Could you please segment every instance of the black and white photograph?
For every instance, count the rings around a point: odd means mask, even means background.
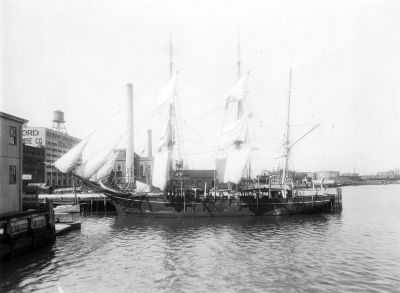
[[[78,292],[400,292],[400,2],[395,0],[82,0],[2,0],[0,8],[0,293],[38,292],[72,293]]]

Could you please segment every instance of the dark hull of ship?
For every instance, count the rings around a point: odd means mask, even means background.
[[[145,195],[131,196],[118,195],[106,192],[105,195],[111,200],[119,215],[129,215],[141,217],[174,217],[178,218],[195,217],[237,217],[260,216],[273,216],[324,213],[329,213],[339,211],[342,207],[334,200],[338,200],[335,195],[305,196],[298,196],[290,198],[268,198],[266,197],[257,199],[253,197],[227,198],[215,198],[211,197],[201,200],[190,202],[186,202],[180,197],[167,200],[163,195],[150,197]]]

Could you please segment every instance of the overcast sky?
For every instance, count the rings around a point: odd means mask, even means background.
[[[250,71],[248,102],[254,114],[254,132],[259,140],[255,157],[258,168],[271,169],[280,165],[277,158],[282,152],[279,144],[282,140],[286,113],[290,65],[293,64],[292,96],[292,141],[317,123],[322,125],[294,148],[291,166],[298,170],[324,170],[355,171],[366,174],[400,167],[400,1],[394,1],[197,1],[100,1],[64,0],[35,1],[3,0],[1,4],[1,83],[0,110],[29,120],[29,126],[52,126],[52,111],[59,109],[65,112],[69,134],[83,138],[111,115],[124,107],[126,96],[126,82],[134,83],[136,136],[135,148],[139,154],[146,144],[145,135],[159,91],[168,79],[169,41],[171,34],[173,44],[174,66],[179,72],[178,84],[179,106],[183,128],[184,152],[191,168],[212,168],[218,137],[223,120],[224,95],[237,79],[237,55],[238,29],[240,33],[242,71]]]

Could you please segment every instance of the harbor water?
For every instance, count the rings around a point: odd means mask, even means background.
[[[400,284],[400,185],[380,185],[348,187],[343,188],[343,212],[339,214],[253,218],[161,219],[147,219],[112,215],[87,217],[83,218],[81,231],[75,231],[57,238],[55,243],[29,254],[18,257],[1,264],[0,273],[0,292],[211,292],[399,292]]]

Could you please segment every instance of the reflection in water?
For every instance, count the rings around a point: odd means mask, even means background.
[[[1,265],[0,292],[34,292],[39,291],[62,292],[193,292],[215,291],[220,292],[294,291],[299,292],[320,291],[394,291],[400,283],[398,276],[400,271],[400,232],[397,224],[400,219],[400,199],[396,196],[400,190],[400,186],[370,187],[349,187],[343,190],[344,210],[342,214],[325,215],[247,218],[157,219],[126,217],[97,217],[85,218],[81,232],[74,232],[57,238],[55,243],[32,254],[17,258]],[[389,189],[382,193],[382,188]]]

